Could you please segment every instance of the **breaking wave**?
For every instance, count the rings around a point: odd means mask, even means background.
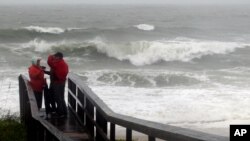
[[[69,41],[49,42],[40,39],[36,39],[29,42],[21,45],[23,49],[24,48],[28,48],[34,50],[32,51],[43,53],[55,50],[60,50],[64,52],[69,55],[77,55],[86,54],[87,51],[91,55],[98,54],[102,54],[108,57],[114,58],[118,60],[123,61],[127,60],[132,64],[138,66],[148,65],[162,61],[168,62],[175,61],[188,62],[194,59],[209,55],[221,54],[225,54],[233,52],[238,48],[243,48],[249,45],[246,44],[233,42],[207,41],[184,38],[177,38],[173,40],[167,40],[145,41],[138,41],[122,43],[116,43],[107,41],[101,38],[96,38],[92,40],[80,41]]]
[[[191,39],[176,38],[178,39],[172,40],[146,41],[138,41],[127,43],[116,45],[118,44],[108,44],[100,40],[95,40],[91,41],[96,47],[98,52],[106,54],[107,56],[115,58],[122,61],[126,60],[130,61],[133,65],[139,66],[148,65],[161,61],[167,61],[165,62],[174,61],[178,61],[187,62],[192,60],[196,58],[201,58],[202,56],[218,54],[225,54],[233,52],[237,48],[244,48],[246,45],[234,42],[230,42],[208,41],[203,41]]]
[[[45,33],[58,34],[65,32],[65,29],[64,29],[57,27],[47,27],[33,26],[27,26],[29,27],[24,27],[24,29],[26,29],[30,31],[34,31],[42,33]]]
[[[154,25],[144,24],[138,24],[140,25],[135,25],[135,27],[141,30],[150,31],[155,29],[155,26]]]

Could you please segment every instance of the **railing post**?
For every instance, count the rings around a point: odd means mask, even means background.
[[[33,141],[37,140],[38,132],[36,127],[36,123],[35,123],[34,119],[30,118],[30,121],[29,119],[27,128],[28,132],[27,133],[28,137],[28,141]]]
[[[19,102],[20,106],[20,114],[21,122],[24,122],[24,85],[23,87],[24,83],[22,79],[21,74],[18,78],[19,82],[19,100],[20,104]]]
[[[107,120],[102,116],[98,110],[96,110],[96,121],[97,125],[101,128],[99,129],[102,130],[106,137],[107,135]],[[105,141],[104,137],[100,134],[98,130],[97,129],[96,136],[96,141]]]
[[[85,104],[85,96],[80,89],[76,90],[78,91],[78,96],[77,97],[81,104],[82,105],[78,104],[77,105],[77,114],[80,120],[85,127],[86,121],[85,123],[86,118],[85,117],[85,111],[84,110],[85,106],[84,108]]]
[[[26,126],[27,134],[28,141],[32,141],[36,140],[36,128],[34,127],[35,125],[34,119],[32,117],[30,104],[28,96],[28,92],[26,87],[24,83],[24,82],[23,83],[23,89],[22,87],[24,94],[23,92],[24,96],[23,94],[24,98],[24,102],[23,100],[24,108],[25,109],[24,112],[25,112],[24,115],[24,122]],[[24,81],[25,80],[23,80],[21,81]]]
[[[110,124],[110,141],[115,141],[115,131],[116,133],[115,128],[115,124],[111,123]]]
[[[20,74],[19,79],[19,88],[20,104],[20,112],[21,120],[24,124],[26,128],[27,135],[27,139],[28,141],[32,141],[34,138],[32,133],[31,135],[32,130],[32,126],[30,122],[31,122],[31,115],[30,106],[28,98],[27,88],[26,88],[24,80]]]
[[[45,134],[45,141],[55,141],[54,136],[52,136],[52,135],[47,129],[45,132],[46,136]]]
[[[126,129],[126,141],[132,141],[132,130],[127,128]]]
[[[44,141],[45,136],[45,132],[44,129],[41,124],[37,121],[36,120],[37,134],[37,141]]]
[[[92,103],[87,99],[86,100],[86,126],[92,138],[94,138],[94,122],[93,124],[94,118],[94,107]]]
[[[73,95],[72,97],[69,91],[68,94],[68,102],[73,110],[76,112],[76,101],[73,97]],[[68,80],[68,88],[73,94],[74,95],[76,96],[76,84],[74,84],[69,78]]]
[[[148,137],[148,141],[155,141],[155,137],[149,136]]]

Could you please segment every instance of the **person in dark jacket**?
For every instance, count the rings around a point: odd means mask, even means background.
[[[61,52],[57,52],[56,54],[48,56],[48,60],[47,62],[51,69],[50,73],[51,83],[54,94],[55,101],[57,106],[56,109],[56,110],[58,117],[65,117],[67,114],[67,110],[64,93],[65,91],[65,85],[66,79],[68,72],[68,66],[66,62],[65,62],[63,58],[63,54]]]
[[[40,66],[40,62],[41,58],[37,57],[33,57],[32,60],[32,64],[29,68],[28,70],[29,74],[30,80],[29,82],[32,88],[33,89],[37,104],[39,111],[42,106],[42,101],[43,91],[45,84],[44,73],[42,67]]]

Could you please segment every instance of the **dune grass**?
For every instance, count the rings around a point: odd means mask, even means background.
[[[0,119],[0,141],[26,141],[26,133],[24,125],[20,123],[20,118],[18,116],[14,115],[6,114],[8,115],[1,116]]]

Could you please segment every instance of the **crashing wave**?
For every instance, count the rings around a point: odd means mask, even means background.
[[[102,38],[97,38],[92,40],[86,41],[66,41],[52,42],[48,42],[44,40],[36,39],[22,45],[23,48],[32,48],[34,52],[39,52],[43,53],[55,50],[60,50],[69,54],[84,54],[90,51],[90,56],[93,53],[99,53],[104,54],[109,57],[114,58],[121,61],[128,60],[132,64],[138,66],[148,65],[162,61],[168,62],[175,61],[187,62],[191,61],[196,58],[200,58],[204,56],[210,55],[221,54],[225,54],[233,52],[238,48],[243,48],[249,45],[235,42],[207,41],[191,39],[179,38],[172,40],[166,40],[144,41],[137,41],[125,43],[115,43],[103,40]]]
[[[97,50],[101,53],[103,53],[110,57],[112,57],[122,61],[123,60],[128,60],[134,65],[138,66],[149,65],[161,61],[167,61],[165,62],[174,61],[178,61],[187,62],[193,59],[197,58],[201,58],[202,56],[218,54],[225,54],[233,52],[237,48],[242,48],[246,46],[246,45],[234,42],[207,41],[203,41],[191,39],[186,39],[178,38],[174,40],[145,41],[140,41],[132,42],[124,44],[108,44],[99,40],[91,41],[96,43]]]

